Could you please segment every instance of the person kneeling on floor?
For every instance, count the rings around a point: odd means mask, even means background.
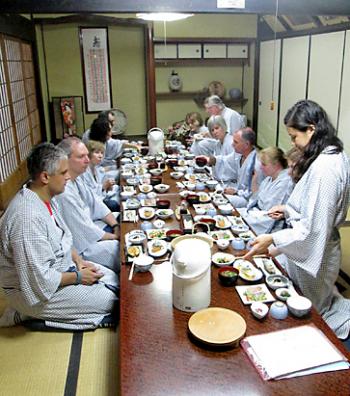
[[[73,330],[95,329],[109,317],[116,306],[118,289],[118,276],[107,268],[85,261],[73,249],[71,233],[62,218],[52,198],[62,193],[70,176],[68,172],[68,160],[64,151],[49,143],[42,143],[34,148],[26,160],[31,182],[18,192],[3,216],[0,227],[0,285],[4,291],[8,306],[0,320],[0,327],[12,326],[22,321],[35,318],[45,321],[45,325],[50,327]]]

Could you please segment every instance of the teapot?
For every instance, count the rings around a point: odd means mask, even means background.
[[[159,128],[153,128],[148,131],[148,134],[149,155],[155,155],[164,152],[164,132]]]
[[[170,260],[172,267],[173,278],[172,285],[172,289],[173,303],[174,307],[182,311],[189,312],[195,312],[209,306],[211,299],[211,248],[213,244],[211,239],[206,238],[206,235],[197,235],[187,235],[176,238],[172,243],[173,253]]]

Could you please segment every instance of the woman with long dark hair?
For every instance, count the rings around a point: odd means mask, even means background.
[[[335,285],[341,262],[340,239],[338,228],[345,220],[349,204],[350,168],[348,159],[343,150],[342,142],[338,139],[325,111],[315,102],[308,100],[303,100],[296,103],[287,113],[284,120],[289,135],[295,147],[301,151],[301,156],[294,166],[293,175],[296,185],[284,209],[284,215],[287,219],[291,227],[271,234],[263,234],[257,237],[253,243],[253,248],[245,257],[250,257],[255,254],[264,252],[273,243],[279,251],[287,257],[285,268],[289,276],[301,290],[304,295],[309,298],[328,324],[335,332],[339,338],[345,339],[349,336],[350,324],[350,300],[342,297],[337,290]]]

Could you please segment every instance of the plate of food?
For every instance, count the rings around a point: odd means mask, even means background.
[[[167,242],[161,239],[154,239],[156,240],[152,240],[147,243],[148,253],[149,255],[154,257],[158,257],[162,256],[167,252],[168,246]]]
[[[147,199],[143,199],[140,201],[142,206],[145,207],[143,206],[155,207],[157,203],[156,199],[154,198],[145,198]]]
[[[224,266],[228,266],[232,264],[236,257],[231,254],[227,253],[217,252],[212,257],[212,261],[216,266],[220,267]]]
[[[193,206],[195,210],[197,210],[200,208],[206,209],[204,210],[207,211],[211,209],[214,209],[215,211],[215,208],[212,203],[202,203],[200,204],[194,204]]]
[[[265,276],[274,275],[281,275],[281,272],[274,263],[272,259],[267,257],[259,257],[254,258],[254,260],[258,268],[262,270]]]
[[[202,193],[198,193],[199,198],[199,202],[204,203],[210,202],[211,200],[210,196],[207,193],[203,192]]]
[[[142,243],[146,238],[146,237],[145,233],[141,230],[133,230],[138,232],[135,232],[131,231],[131,232],[127,234],[127,243],[130,244],[142,244]]]
[[[231,223],[229,221],[225,216],[219,215],[218,216],[214,216],[213,218],[216,222],[215,226],[220,229],[226,229],[231,227]]]
[[[147,220],[153,218],[155,215],[155,209],[152,207],[141,207],[139,210],[139,215],[141,219]]]
[[[124,210],[123,213],[123,221],[126,222],[136,222],[137,220],[137,214],[135,210]]]
[[[221,239],[230,240],[231,241],[234,237],[231,231],[229,230],[218,230],[216,231],[212,231],[208,234],[215,240],[213,241],[218,241],[216,240]]]
[[[158,217],[162,219],[167,219],[171,217],[174,213],[175,212],[171,209],[157,209],[155,213],[157,216]]]
[[[265,284],[256,284],[258,285],[235,286],[236,289],[242,301],[246,305],[251,304],[254,302],[270,302],[275,301],[275,299],[270,292]]]
[[[134,193],[136,192],[134,186],[129,186],[125,185],[127,186],[123,186],[123,191],[127,192]]]
[[[140,191],[143,193],[148,193],[152,191],[153,190],[153,186],[149,184],[141,184],[139,187]]]
[[[239,276],[244,280],[248,282],[255,282],[261,279],[263,275],[261,271],[255,267],[252,263],[246,260],[241,259],[237,259],[234,264],[233,266],[237,269],[239,270]]]
[[[126,250],[127,254],[127,260],[128,262],[132,262],[134,259],[135,258],[139,256],[143,253],[142,245],[130,245],[132,246],[128,246]]]
[[[148,239],[165,239],[166,237],[166,231],[167,233],[168,229],[151,229],[146,231]]]
[[[126,209],[136,209],[140,207],[141,206],[140,201],[136,198],[128,198],[125,203]]]

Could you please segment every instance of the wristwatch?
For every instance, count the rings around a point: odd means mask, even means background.
[[[76,275],[76,280],[75,285],[78,285],[82,283],[82,275],[80,271],[75,271]]]

